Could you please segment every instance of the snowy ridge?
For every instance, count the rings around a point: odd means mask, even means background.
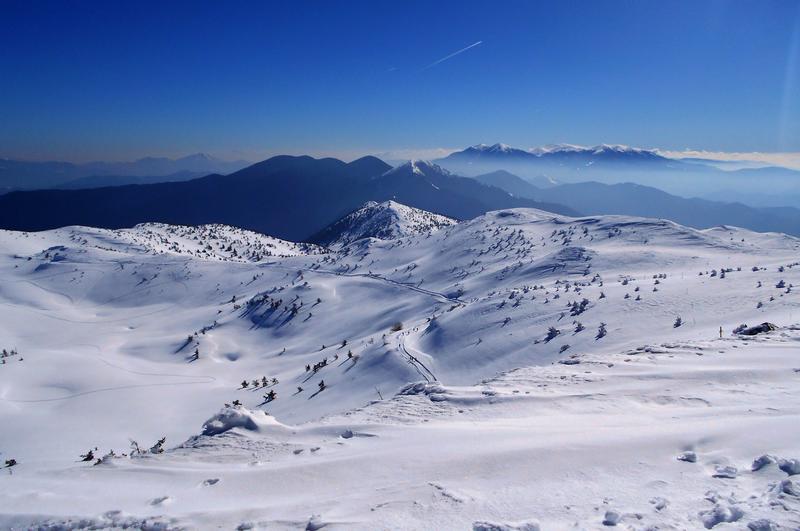
[[[232,228],[194,229],[150,224],[117,232],[77,227],[39,233],[0,232],[0,394],[0,453],[16,463],[0,476],[5,495],[0,498],[0,527],[83,527],[406,529],[601,529],[612,523],[624,529],[796,529],[800,524],[800,395],[799,328],[800,239],[727,227],[698,231],[664,220],[619,216],[566,217],[531,209],[509,209],[432,230],[353,243],[322,254],[316,246],[295,255],[253,260],[270,240]],[[779,329],[753,337],[732,334],[741,324],[775,323]],[[381,209],[408,213],[401,204],[385,204]]]
[[[521,151],[517,149],[502,143],[497,143],[492,145],[482,144],[478,144],[470,147],[469,149],[480,152],[491,153],[510,153],[514,151]]]
[[[68,233],[69,240],[82,245],[110,251],[125,252],[132,248],[144,253],[183,255],[209,260],[223,261],[258,262],[277,257],[285,257],[325,253],[325,250],[312,244],[291,242],[239,228],[221,224],[212,224],[196,226],[173,225],[160,223],[144,223],[129,229],[108,230],[85,227],[69,227],[48,232],[53,233],[57,240],[64,233]]]
[[[534,155],[538,157],[562,153],[595,155],[612,154],[628,154],[661,156],[658,150],[635,147],[618,144],[601,144],[593,146],[586,146],[566,143],[545,145],[527,149],[515,148],[500,142],[492,145],[482,144],[471,146],[465,150],[466,152],[495,155]]]
[[[342,246],[364,238],[372,238],[387,240],[425,234],[457,223],[453,219],[419,209],[406,206],[390,200],[381,203],[370,202],[336,222],[323,233],[320,243],[327,246]]]
[[[636,154],[644,154],[660,156],[658,150],[634,147],[617,144],[601,144],[593,146],[585,146],[570,144],[551,144],[547,145],[531,148],[527,152],[540,156],[553,153],[584,153],[598,155],[606,153],[612,153],[623,154],[627,153]]]
[[[391,169],[386,172],[380,177],[391,176],[397,174],[409,173],[420,176],[427,176],[432,174],[451,175],[451,172],[440,166],[430,161],[413,159],[401,165]]]

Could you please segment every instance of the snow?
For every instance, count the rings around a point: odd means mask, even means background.
[[[234,429],[243,429],[249,431],[263,431],[266,426],[281,426],[273,418],[268,416],[265,412],[260,410],[252,411],[239,406],[230,407],[226,406],[203,424],[202,434],[208,436],[218,435]]]
[[[509,153],[517,150],[505,144],[497,143],[492,145],[484,144],[479,144],[475,145],[470,148],[475,151],[490,153]]]
[[[1,473],[0,527],[106,528],[449,529],[797,529],[800,524],[800,418],[800,332],[797,297],[799,240],[727,227],[699,231],[661,220],[616,216],[569,218],[527,208],[489,213],[473,220],[355,240],[332,249],[289,243],[230,227],[178,227],[150,224],[118,231],[73,227],[38,233],[0,232],[0,386],[0,457],[18,462]],[[775,323],[777,329],[751,336],[732,333],[740,324]],[[165,450],[129,456],[132,439],[147,449],[166,436]],[[388,203],[382,208],[411,218],[403,205]],[[99,465],[77,457],[94,448]]]
[[[420,176],[441,175],[451,175],[451,172],[432,162],[424,160],[413,159],[401,165],[386,171],[381,177],[390,176],[396,174],[411,174]]]
[[[329,247],[340,247],[365,238],[375,238],[385,240],[428,234],[441,228],[455,224],[455,220],[447,217],[404,205],[391,200],[380,203],[371,201],[334,224],[322,243]]]
[[[653,149],[641,148],[618,144],[601,144],[593,146],[586,146],[571,144],[551,144],[532,148],[527,151],[538,156],[553,153],[559,153],[563,152],[570,153],[584,153],[597,155],[610,152],[619,153],[649,154],[654,155],[659,155],[658,150]]]

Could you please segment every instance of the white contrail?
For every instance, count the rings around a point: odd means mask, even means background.
[[[426,70],[458,55],[470,49],[479,45],[484,41],[480,41],[480,40],[464,48],[450,54],[426,66],[421,70]]]

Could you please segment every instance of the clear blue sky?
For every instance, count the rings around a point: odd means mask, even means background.
[[[2,0],[0,14],[0,156],[59,160],[128,159],[151,154],[171,156],[203,151],[230,157],[285,152],[347,154],[457,146],[500,141],[522,147],[558,142],[593,144],[604,142],[670,149],[688,148],[728,151],[800,151],[800,2],[790,0],[573,2],[292,2],[52,2]],[[480,40],[480,44],[426,69],[433,63]]]

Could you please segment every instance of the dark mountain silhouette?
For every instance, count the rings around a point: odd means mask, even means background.
[[[719,225],[732,225],[759,231],[781,232],[800,236],[800,210],[789,207],[767,207],[757,208],[738,203],[717,202],[704,199],[679,197],[651,187],[631,183],[607,184],[592,182],[565,184],[546,189],[541,189],[516,176],[507,173],[501,176],[494,174],[477,176],[475,180],[505,189],[517,196],[563,204],[587,215],[606,214],[619,214],[663,218],[696,228],[706,228]]]
[[[109,187],[81,190],[45,190],[11,193],[0,197],[0,228],[20,230],[42,230],[69,225],[84,225],[111,228],[122,228],[148,221],[181,224],[225,223],[295,241],[302,241],[370,200],[379,202],[392,199],[407,205],[459,219],[470,218],[490,210],[521,206],[535,207],[567,214],[576,213],[560,205],[542,204],[530,199],[513,197],[503,190],[483,185],[472,179],[455,176],[429,163],[411,163],[394,169],[375,157],[365,157],[349,163],[330,158],[316,159],[310,157],[277,156],[226,176],[213,174],[192,181]]]

